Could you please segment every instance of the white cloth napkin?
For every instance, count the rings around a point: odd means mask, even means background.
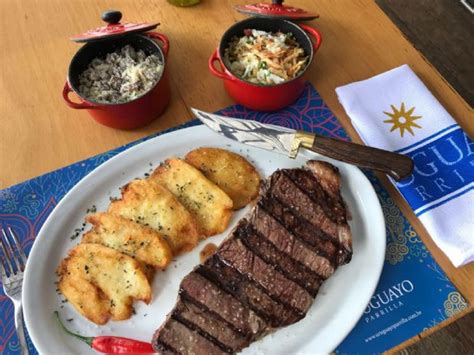
[[[441,105],[407,64],[366,80],[346,85],[336,89],[338,97],[363,141],[368,145],[405,154],[413,158],[416,169],[411,177],[395,184],[426,228],[437,245],[449,258],[456,267],[466,264],[474,260],[474,143]]]

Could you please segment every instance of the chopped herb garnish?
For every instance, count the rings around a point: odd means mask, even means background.
[[[86,213],[95,213],[97,210],[96,205],[92,205],[91,207],[86,210]]]

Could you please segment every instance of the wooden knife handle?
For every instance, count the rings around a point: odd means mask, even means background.
[[[317,135],[315,138],[312,147],[305,147],[317,153],[324,155],[331,158],[356,165],[360,167],[366,168],[382,172],[387,174],[398,181],[411,175],[414,164],[411,158],[401,154],[395,153],[380,149]]]

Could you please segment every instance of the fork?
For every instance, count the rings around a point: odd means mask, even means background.
[[[22,314],[22,285],[24,269],[26,264],[26,256],[19,242],[18,238],[11,228],[8,226],[9,238],[5,229],[1,228],[0,244],[0,248],[3,255],[1,258],[0,267],[4,292],[12,301],[14,305],[15,322],[15,326],[21,349],[21,353],[24,355],[28,355],[29,353],[25,335]],[[14,243],[15,248],[11,247]]]

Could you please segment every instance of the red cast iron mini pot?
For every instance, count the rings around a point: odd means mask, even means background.
[[[74,56],[69,66],[68,77],[63,90],[63,98],[68,106],[75,109],[86,109],[96,121],[106,126],[119,129],[132,129],[144,126],[154,120],[164,111],[170,100],[170,89],[168,76],[166,68],[166,59],[169,48],[169,41],[165,35],[154,32],[141,33],[143,34],[131,33],[98,41],[87,42]],[[154,54],[158,56],[163,64],[163,70],[157,83],[148,91],[139,97],[127,102],[115,104],[111,103],[97,103],[82,96],[79,90],[79,75],[84,71],[94,58],[103,58],[108,53],[114,52],[128,44],[136,50],[142,50],[148,55]],[[68,95],[73,91],[81,98],[79,103],[73,102]],[[162,42],[161,47],[155,40]]]
[[[218,47],[209,59],[209,68],[212,74],[219,78],[223,79],[225,88],[229,95],[238,103],[248,108],[259,111],[277,111],[293,103],[303,93],[305,81],[304,75],[321,43],[321,35],[317,30],[309,26],[302,24],[298,25],[287,20],[268,18],[249,18],[235,24],[226,31],[223,36]],[[292,33],[297,41],[309,57],[306,67],[292,80],[280,84],[268,85],[264,85],[254,84],[241,79],[233,74],[230,69],[229,64],[223,58],[231,40],[235,37],[239,38],[243,36],[246,29],[253,29],[274,32]],[[219,62],[220,70],[216,69],[214,65],[215,61]],[[309,35],[314,36],[314,44],[310,39]]]

